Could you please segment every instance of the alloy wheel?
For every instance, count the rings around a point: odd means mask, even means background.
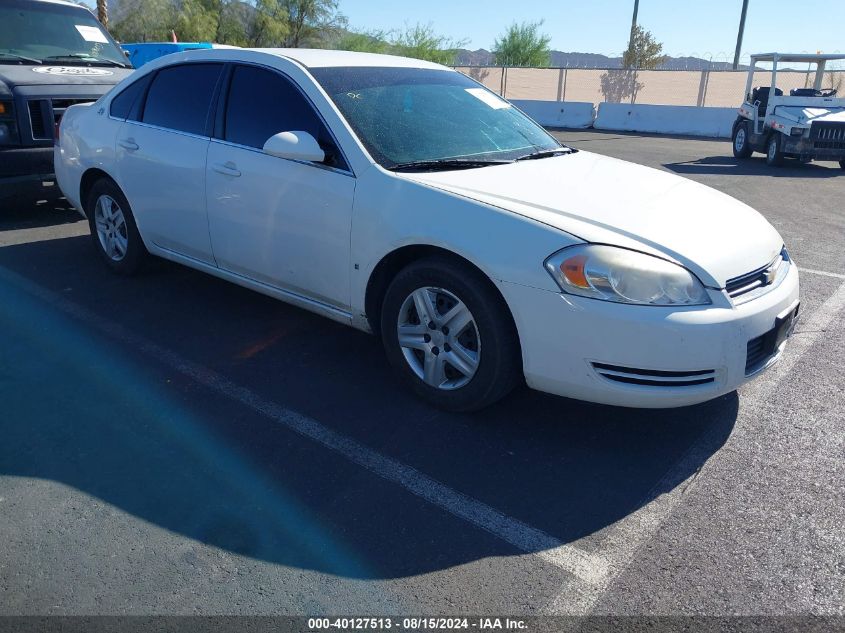
[[[397,321],[398,342],[405,359],[415,374],[429,386],[443,390],[453,390],[463,387],[471,381],[479,367],[481,350],[481,341],[475,319],[469,309],[457,296],[442,288],[423,287],[415,290],[405,299],[401,307]]]
[[[128,247],[128,230],[124,214],[118,203],[109,195],[103,194],[97,200],[94,211],[95,226],[100,244],[105,254],[113,261],[118,262],[123,260],[126,255]]]

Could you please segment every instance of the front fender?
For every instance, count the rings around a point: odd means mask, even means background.
[[[495,282],[508,282],[557,292],[558,288],[542,265],[544,261],[552,252],[581,241],[560,230],[513,213],[374,168],[361,175],[356,190],[351,233],[352,280],[351,291],[353,314],[364,314],[366,288],[374,269],[385,256],[400,248],[413,245],[433,246],[453,253],[472,263]]]

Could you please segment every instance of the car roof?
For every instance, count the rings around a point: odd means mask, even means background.
[[[294,48],[258,48],[254,49],[245,49],[269,54],[293,60],[308,68],[327,67],[396,67],[434,69],[446,70],[445,66],[422,60],[391,55],[335,50]]]
[[[800,54],[784,53],[778,53],[763,53],[751,55],[752,61],[776,61],[799,62],[813,62],[833,60],[840,60],[845,59],[845,54],[835,53],[837,54],[810,54],[804,53]]]
[[[91,10],[90,8],[84,5],[74,2],[63,0],[29,0],[29,2],[36,3],[47,4],[51,4],[74,7],[86,10],[90,12]]]

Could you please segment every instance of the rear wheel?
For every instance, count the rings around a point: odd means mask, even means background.
[[[488,406],[506,395],[522,379],[521,358],[516,330],[506,304],[487,279],[475,269],[447,258],[435,257],[412,263],[397,275],[388,288],[382,307],[381,328],[384,347],[391,363],[417,395],[438,407],[454,411],[473,411]]]
[[[769,137],[767,144],[766,163],[771,166],[779,166],[783,165],[784,159],[784,154],[781,148],[780,133],[772,133]]]
[[[120,189],[112,180],[104,178],[95,183],[90,190],[85,206],[94,246],[104,261],[112,270],[121,274],[130,275],[136,273],[149,257],[139,233],[128,201]]]
[[[745,159],[750,157],[752,153],[752,148],[749,139],[747,123],[743,122],[736,125],[733,134],[732,143],[733,141],[733,153],[736,159]]]

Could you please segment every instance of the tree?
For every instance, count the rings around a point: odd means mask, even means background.
[[[653,69],[657,68],[665,62],[666,56],[662,54],[662,44],[656,41],[651,33],[637,24],[632,30],[628,47],[623,54],[622,64],[624,68],[638,70]]]
[[[121,9],[120,18],[112,22],[111,34],[118,40],[124,42],[168,41],[171,29],[175,24],[175,7],[169,0],[130,0],[121,3]]]
[[[108,7],[107,0],[96,0],[97,17],[98,21],[106,28],[108,27]]]
[[[550,66],[550,51],[549,46],[551,39],[549,35],[540,32],[543,21],[535,22],[525,22],[518,24],[514,22],[499,39],[494,42],[495,64],[503,66],[532,66],[537,67]]]
[[[173,29],[179,40],[191,42],[215,41],[219,12],[217,7],[210,3],[206,3],[201,0],[182,0],[181,6],[175,16]]]
[[[387,39],[387,35],[382,32],[360,32],[348,31],[339,37],[334,46],[337,50],[341,50],[374,53],[391,53],[391,44]]]
[[[291,47],[299,47],[306,44],[318,46],[335,34],[338,30],[346,25],[346,18],[338,12],[338,0],[279,0],[278,4],[285,10],[287,17],[287,32],[284,42],[284,46]]]
[[[616,103],[629,100],[634,103],[639,92],[645,85],[639,81],[639,71],[657,68],[665,62],[666,58],[662,53],[662,44],[656,41],[650,32],[637,25],[632,28],[628,47],[623,54],[622,62],[623,68],[616,70],[609,70],[602,74],[600,78],[604,100],[609,102]]]
[[[413,26],[406,26],[404,30],[393,38],[391,53],[398,55],[425,60],[446,65],[452,65],[455,60],[458,48],[462,46],[464,42],[455,42],[444,36],[436,34],[431,24],[423,25],[419,23]]]
[[[416,58],[446,65],[453,65],[459,48],[465,44],[461,41],[454,41],[447,37],[436,33],[431,24],[417,24],[412,26],[406,25],[404,30],[385,32],[381,31],[365,32],[346,31],[334,44],[334,49],[389,54]]]
[[[282,0],[257,0],[251,23],[247,33],[247,45],[251,47],[270,47],[277,46],[284,41],[290,35],[289,16]]]

